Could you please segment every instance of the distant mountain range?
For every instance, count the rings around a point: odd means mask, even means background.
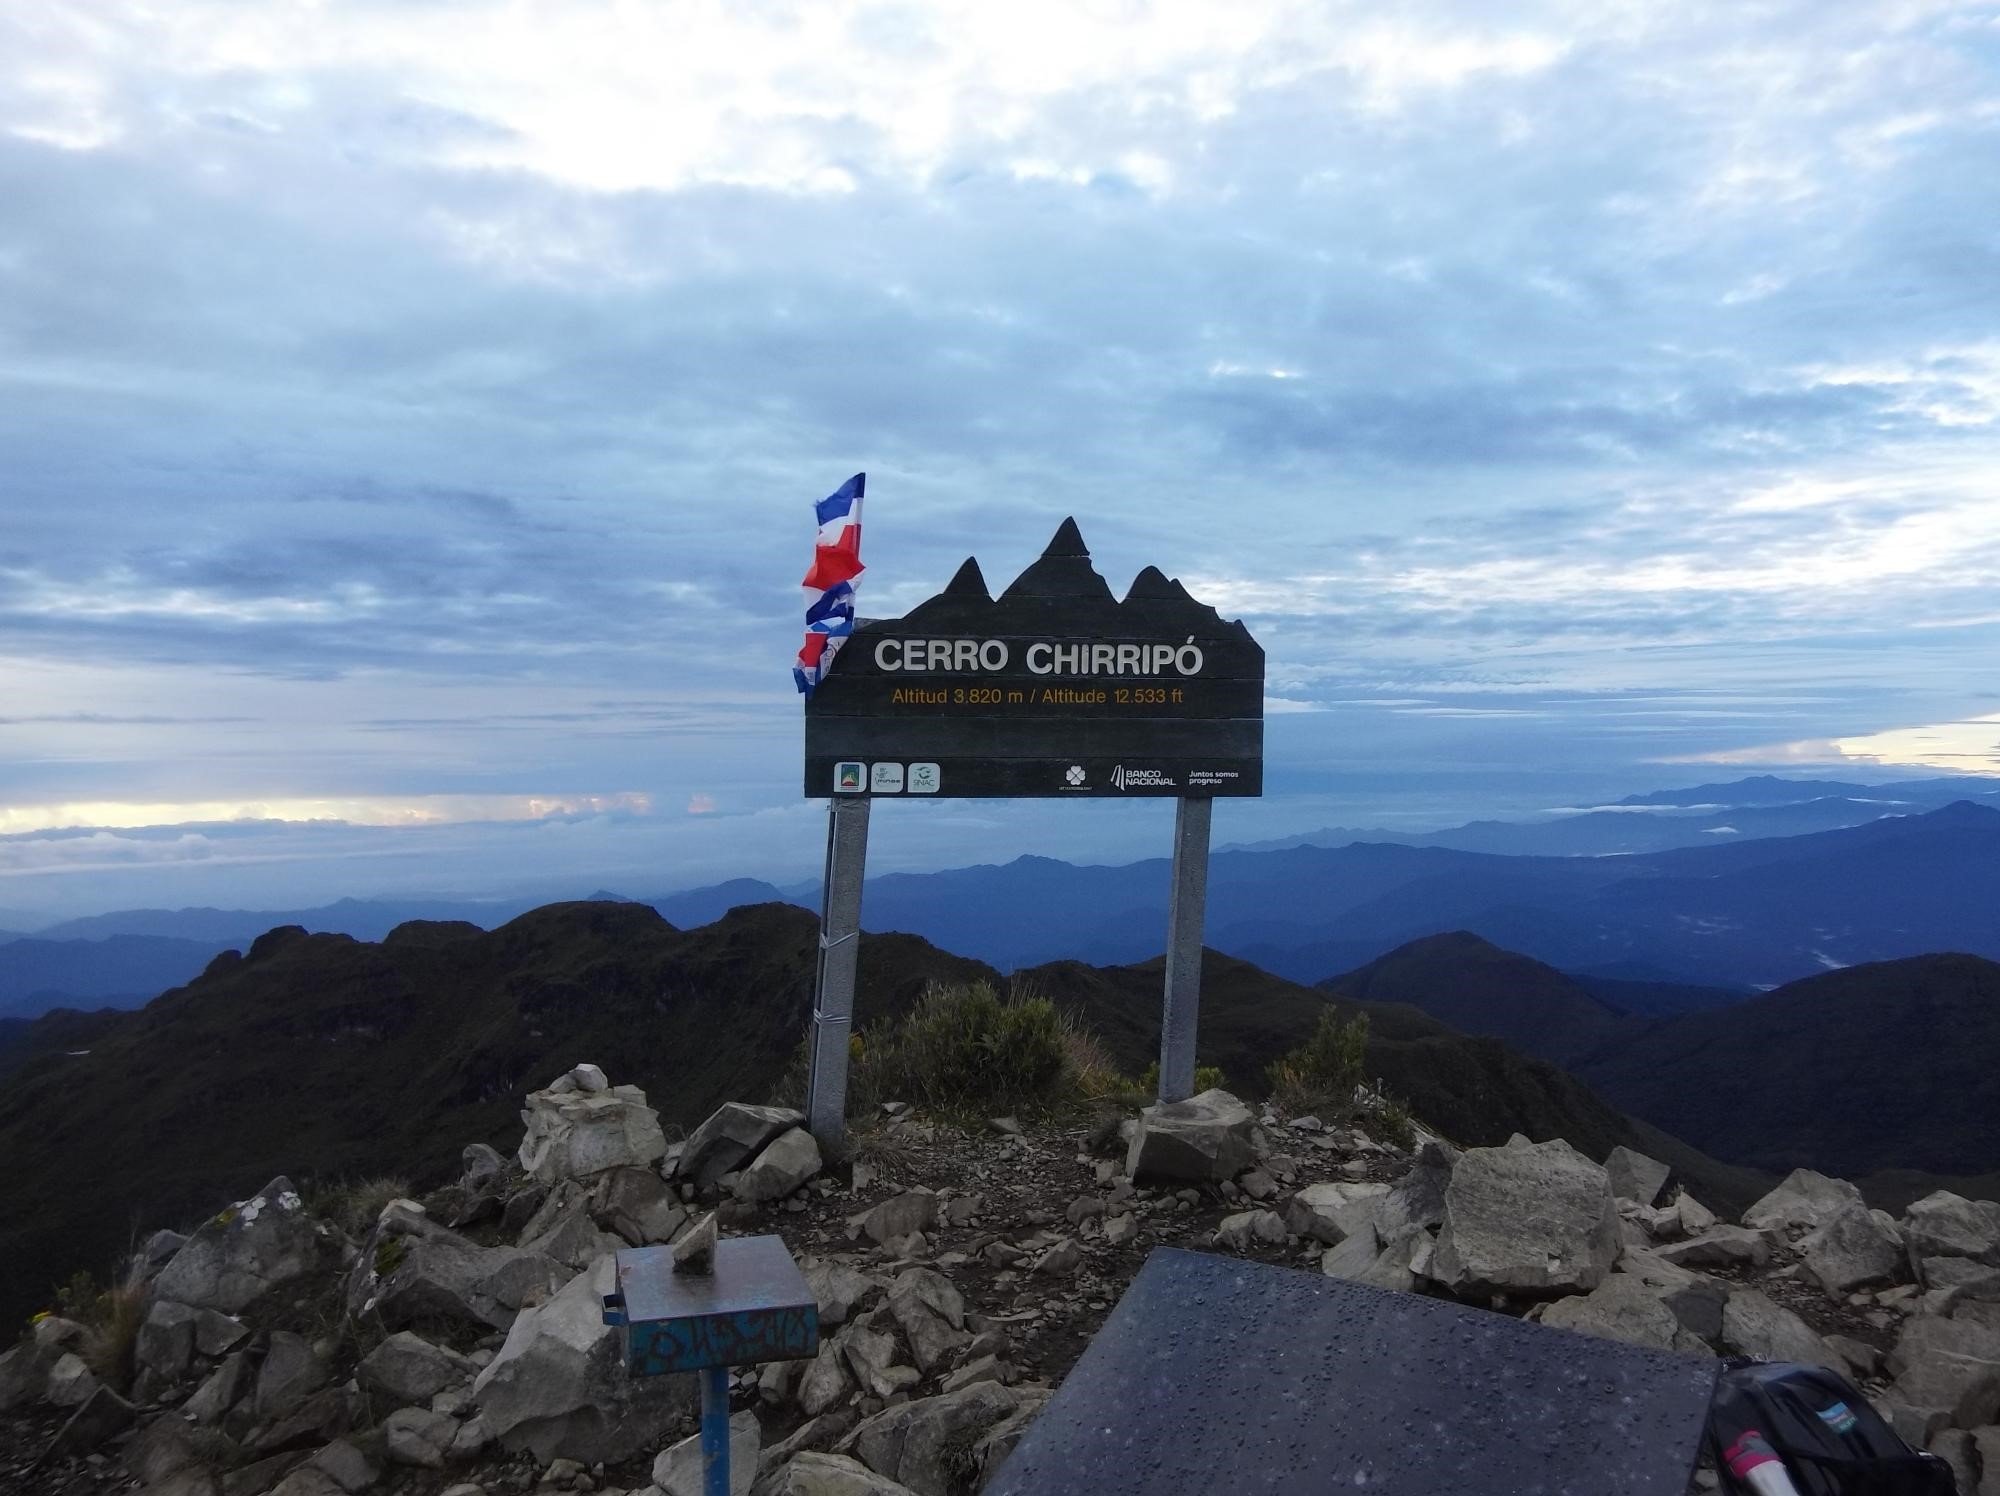
[[[1451,832],[1323,846],[1309,840],[1216,852],[1210,863],[1208,944],[1300,983],[1357,968],[1415,938],[1464,929],[1590,981],[1629,984],[1598,995],[1621,1011],[1661,1014],[1712,1006],[1822,970],[1944,949],[2000,958],[2000,783],[1965,776],[1876,787],[1762,777],[1626,798],[1626,807],[1541,824],[1479,823]],[[1169,866],[1165,858],[1106,868],[1027,856],[1010,863],[871,878],[862,909],[868,929],[909,931],[1007,970],[1068,958],[1123,965],[1155,956],[1163,943]],[[264,930],[283,923],[375,941],[408,919],[459,920],[490,928],[526,910],[527,902],[348,900],[306,911],[136,910],[73,920],[0,944],[0,1016],[33,1017],[55,1006],[133,1006],[196,975],[223,949],[243,949]],[[816,907],[818,888],[741,879],[645,900],[675,926],[698,927],[743,904],[785,901]],[[1700,844],[1577,856],[1578,840],[1656,837],[1664,826]],[[1859,823],[1792,835],[1773,834],[1785,819],[1811,821],[1860,815]],[[1737,831],[1726,838],[1684,828],[1705,815],[1725,815]],[[1558,835],[1570,837],[1570,852],[1532,855],[1518,849]],[[1509,853],[1444,845],[1452,837],[1515,846]],[[1967,797],[1912,814],[1950,791]]]
[[[703,929],[676,930],[643,904],[600,902],[546,906],[489,933],[465,923],[411,923],[379,943],[278,928],[137,1013],[54,1014],[34,1024],[0,1026],[0,1261],[0,1322],[36,1307],[56,1276],[125,1248],[135,1230],[181,1220],[285,1171],[320,1179],[394,1172],[426,1185],[453,1175],[468,1138],[510,1149],[519,1139],[519,1095],[585,1059],[644,1087],[666,1122],[691,1127],[722,1100],[766,1098],[805,1037],[817,951],[817,919],[790,905],[742,907]],[[1463,1037],[1409,1006],[1359,1003],[1371,1020],[1370,1068],[1419,1115],[1469,1143],[1498,1143],[1517,1130],[1538,1138],[1560,1135],[1598,1156],[1621,1142],[1668,1160],[1718,1205],[1747,1203],[1767,1181],[1710,1159],[1604,1103],[1576,1078],[1490,1039]],[[1311,1032],[1329,998],[1222,956],[1205,961],[1200,1055],[1248,1094],[1261,1094],[1264,1065]],[[1158,962],[1107,969],[1068,961],[1022,973],[1021,982],[1077,1012],[1132,1074],[1157,1055],[1161,978]],[[856,1018],[864,1024],[904,1011],[931,980],[1001,979],[996,971],[906,935],[874,935],[861,944]]]
[[[1642,853],[1712,844],[1723,839],[1743,840],[1804,834],[1860,825],[1886,816],[1921,814],[1963,800],[2000,809],[2000,780],[1952,776],[1871,786],[1830,780],[1790,780],[1764,774],[1729,783],[1629,795],[1605,807],[1588,808],[1532,821],[1479,821],[1446,830],[1416,833],[1379,829],[1328,828],[1287,837],[1237,845],[1233,850],[1278,850],[1299,846],[1337,847],[1366,842],[1533,856],[1598,856]]]

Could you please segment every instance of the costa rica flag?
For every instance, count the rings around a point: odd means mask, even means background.
[[[854,579],[865,569],[860,559],[861,515],[866,473],[858,473],[815,507],[818,529],[813,562],[802,584],[807,600],[806,633],[793,670],[797,690],[808,696],[821,680],[854,625]]]

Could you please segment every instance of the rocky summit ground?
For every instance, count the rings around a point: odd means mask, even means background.
[[[1229,1252],[1672,1350],[1818,1362],[1852,1375],[1907,1439],[1951,1459],[1967,1496],[2000,1495],[2000,1206],[1936,1194],[1898,1220],[1868,1209],[1850,1185],[1800,1170],[1733,1224],[1719,1221],[1651,1159],[1623,1148],[1594,1161],[1556,1140],[1461,1150],[1419,1128],[1409,1149],[1381,1142],[1353,1122],[1250,1109],[1222,1091],[1146,1113],[940,1121],[895,1105],[857,1126],[850,1158],[831,1164],[788,1110],[732,1104],[671,1145],[641,1094],[582,1066],[528,1098],[518,1155],[468,1146],[464,1177],[421,1200],[310,1202],[282,1178],[181,1236],[163,1231],[138,1252],[128,1290],[44,1316],[0,1360],[0,1491],[178,1496],[495,1496],[515,1492],[681,1493],[700,1489],[686,1440],[695,1426],[688,1378],[626,1378],[599,1308],[616,1248],[688,1241],[711,1211],[722,1234],[777,1232],[801,1261],[821,1312],[820,1353],[734,1377],[731,1420],[740,1488],[761,1493],[952,1496],[975,1490],[1000,1465],[1155,1246]]]

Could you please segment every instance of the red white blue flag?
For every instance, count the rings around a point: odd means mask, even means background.
[[[805,637],[794,668],[795,686],[808,696],[822,679],[854,626],[854,581],[864,569],[860,559],[861,516],[866,474],[858,473],[816,506],[818,533],[813,564],[803,582],[807,605]]]

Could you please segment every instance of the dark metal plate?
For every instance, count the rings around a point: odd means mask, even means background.
[[[1172,1492],[1333,1492],[1386,1496],[1683,1496],[1693,1469],[1717,1369],[1711,1360],[1623,1345],[1431,1299],[1214,1255],[1160,1249],[1153,1252],[1100,1332],[985,1492],[985,1496],[1117,1496]]]

